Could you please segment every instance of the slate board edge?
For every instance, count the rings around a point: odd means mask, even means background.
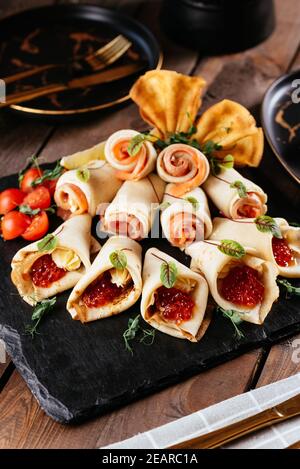
[[[109,400],[106,399],[101,402],[87,408],[73,412],[70,412],[64,404],[54,397],[50,395],[48,391],[29,367],[23,354],[20,337],[17,331],[9,327],[0,326],[0,338],[6,343],[6,350],[11,359],[32,393],[45,413],[54,420],[62,424],[75,424],[82,423],[89,419],[99,416],[123,406],[131,403],[156,392],[160,391],[183,380],[222,364],[239,356],[262,346],[273,345],[280,340],[289,338],[300,332],[300,323],[292,326],[294,330],[290,331],[288,327],[283,330],[278,332],[273,338],[267,336],[262,340],[258,340],[244,345],[237,342],[236,349],[218,356],[215,361],[185,369],[184,373],[171,375],[168,378],[168,382],[156,382],[155,385],[147,385],[143,387],[135,389],[135,391],[126,393]]]

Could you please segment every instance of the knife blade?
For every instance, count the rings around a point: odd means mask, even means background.
[[[88,87],[111,82],[131,75],[143,69],[145,64],[134,64],[124,65],[83,77],[72,79],[65,84],[60,83],[47,85],[31,90],[11,94],[6,97],[6,101],[4,103],[0,103],[0,108],[6,107],[15,104],[33,99],[50,94],[68,90],[69,89],[75,89]]]
[[[210,449],[217,448],[241,437],[266,427],[283,421],[295,416],[300,415],[300,394],[299,394],[277,405],[245,419],[198,437],[184,441],[169,447],[169,449]]]

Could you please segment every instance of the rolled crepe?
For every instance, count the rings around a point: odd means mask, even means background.
[[[128,152],[128,148],[132,139],[141,134],[134,130],[121,130],[111,135],[107,141],[105,147],[105,155],[106,159],[116,171],[116,174],[119,179],[126,180],[139,180],[145,177],[155,169],[157,153],[152,143],[148,141],[143,142],[138,153],[132,156]]]
[[[210,239],[219,240],[228,238],[233,239],[247,247],[254,249],[257,256],[276,264],[280,275],[284,277],[296,278],[300,277],[300,228],[290,226],[285,219],[279,218],[274,219],[281,231],[282,240],[273,237],[272,233],[263,233],[258,230],[252,219],[237,222],[220,218],[215,218],[213,222],[213,232]],[[283,242],[290,251],[291,258],[291,262],[286,265],[281,265],[276,262],[276,247],[279,243],[279,250]]]
[[[196,342],[203,336],[207,329],[209,324],[209,319],[205,317],[208,294],[208,287],[204,278],[168,255],[154,248],[150,248],[146,253],[143,270],[143,288],[141,304],[141,313],[145,321],[155,328],[171,336]],[[158,294],[158,290],[162,287],[162,282],[160,278],[161,272],[161,265],[165,262],[175,262],[178,273],[174,288],[169,292],[173,297],[176,293],[175,288],[185,293],[191,298],[194,303],[191,319],[181,321],[169,320],[165,318],[162,308],[157,307],[156,299]]]
[[[186,249],[186,253],[192,257],[191,268],[196,271],[204,274],[209,286],[211,294],[218,305],[226,310],[234,310],[240,312],[242,320],[256,324],[262,324],[270,311],[273,304],[277,299],[279,295],[279,290],[276,283],[276,278],[278,274],[278,270],[274,264],[265,260],[247,254],[240,260],[233,258],[222,253],[216,246],[200,241],[191,245]],[[264,290],[262,301],[258,303],[255,307],[245,307],[226,300],[221,296],[220,292],[221,282],[229,273],[231,269],[243,265],[247,266],[257,271],[259,281],[263,284]]]
[[[92,162],[78,170],[71,170],[66,172],[59,178],[54,196],[55,201],[58,207],[69,213],[69,215],[77,215],[88,212],[92,217],[97,213],[97,209],[100,204],[110,202],[113,198],[123,183],[116,177],[114,169],[107,163],[101,160]],[[83,178],[80,174],[84,174]]]
[[[204,184],[203,188],[216,207],[227,217],[235,219],[240,218],[244,218],[257,217],[265,214],[267,210],[267,196],[262,189],[251,181],[245,178],[234,169],[225,169],[217,176],[210,175]],[[247,196],[243,198],[240,197],[236,188],[229,186],[236,181],[239,181],[243,183],[247,192]]]
[[[72,291],[67,303],[67,309],[73,318],[82,322],[87,322],[105,318],[125,311],[137,301],[142,291],[141,266],[141,246],[136,242],[126,237],[114,236],[107,241],[95,259],[91,267],[81,279]],[[126,257],[126,268],[119,270],[114,267],[110,259],[110,255],[116,251],[121,251]],[[100,299],[98,304],[96,298]]]
[[[172,183],[169,188],[169,192],[173,195],[179,197],[204,183],[208,176],[210,170],[208,161],[204,154],[195,148],[191,146],[183,144],[174,144],[165,148],[159,155],[157,161],[157,171],[162,180]]]
[[[204,192],[201,188],[194,189],[179,198],[169,194],[170,183],[166,188],[162,206],[164,207],[161,216],[161,223],[164,234],[171,244],[183,249],[193,242],[205,239],[210,236],[212,229],[212,224],[206,196]]]
[[[54,248],[47,251],[39,251],[38,246],[38,241],[27,246],[17,252],[12,261],[12,271],[11,275],[12,281],[17,288],[20,295],[25,301],[31,305],[35,305],[40,300],[47,298],[74,287],[79,280],[90,266],[90,252],[99,249],[99,245],[91,236],[91,217],[87,213],[79,216],[71,218],[57,228],[53,234],[56,238],[57,242]],[[47,285],[47,281],[43,283],[46,275],[49,279],[54,270],[57,273],[59,278]]]
[[[102,219],[102,230],[108,232],[128,236],[133,239],[138,240],[145,238],[150,230],[157,210],[164,194],[165,183],[154,173],[139,181],[126,181],[118,192],[116,196],[105,212]]]

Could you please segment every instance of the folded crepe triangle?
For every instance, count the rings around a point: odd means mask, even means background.
[[[193,77],[181,74],[174,71],[164,70],[154,70],[148,72],[138,79],[131,89],[130,96],[139,107],[141,116],[145,121],[155,128],[154,134],[162,138],[167,137],[169,133],[180,132],[187,132],[194,121],[201,103],[201,99],[206,83],[204,79],[200,77]]]

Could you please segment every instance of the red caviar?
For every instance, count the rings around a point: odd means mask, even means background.
[[[90,308],[95,308],[100,307],[112,302],[121,295],[123,291],[123,287],[119,287],[115,284],[111,282],[111,276],[108,270],[106,272],[88,286],[84,292],[82,296],[82,300],[85,305]]]
[[[174,287],[168,288],[162,286],[156,291],[155,298],[155,309],[161,311],[163,316],[165,320],[175,321],[180,324],[182,321],[186,321],[191,319],[195,303],[189,294]]]
[[[276,262],[279,266],[286,267],[290,265],[294,260],[292,250],[290,249],[286,240],[273,237],[272,240],[272,246],[273,252]]]
[[[57,266],[50,255],[46,254],[36,260],[32,266],[31,271],[31,276],[33,284],[38,287],[46,288],[66,275],[67,271]]]
[[[264,292],[264,286],[258,278],[258,272],[254,269],[245,265],[240,265],[231,269],[226,277],[222,280],[220,292],[224,299],[236,305],[247,307],[254,307],[263,300]]]

